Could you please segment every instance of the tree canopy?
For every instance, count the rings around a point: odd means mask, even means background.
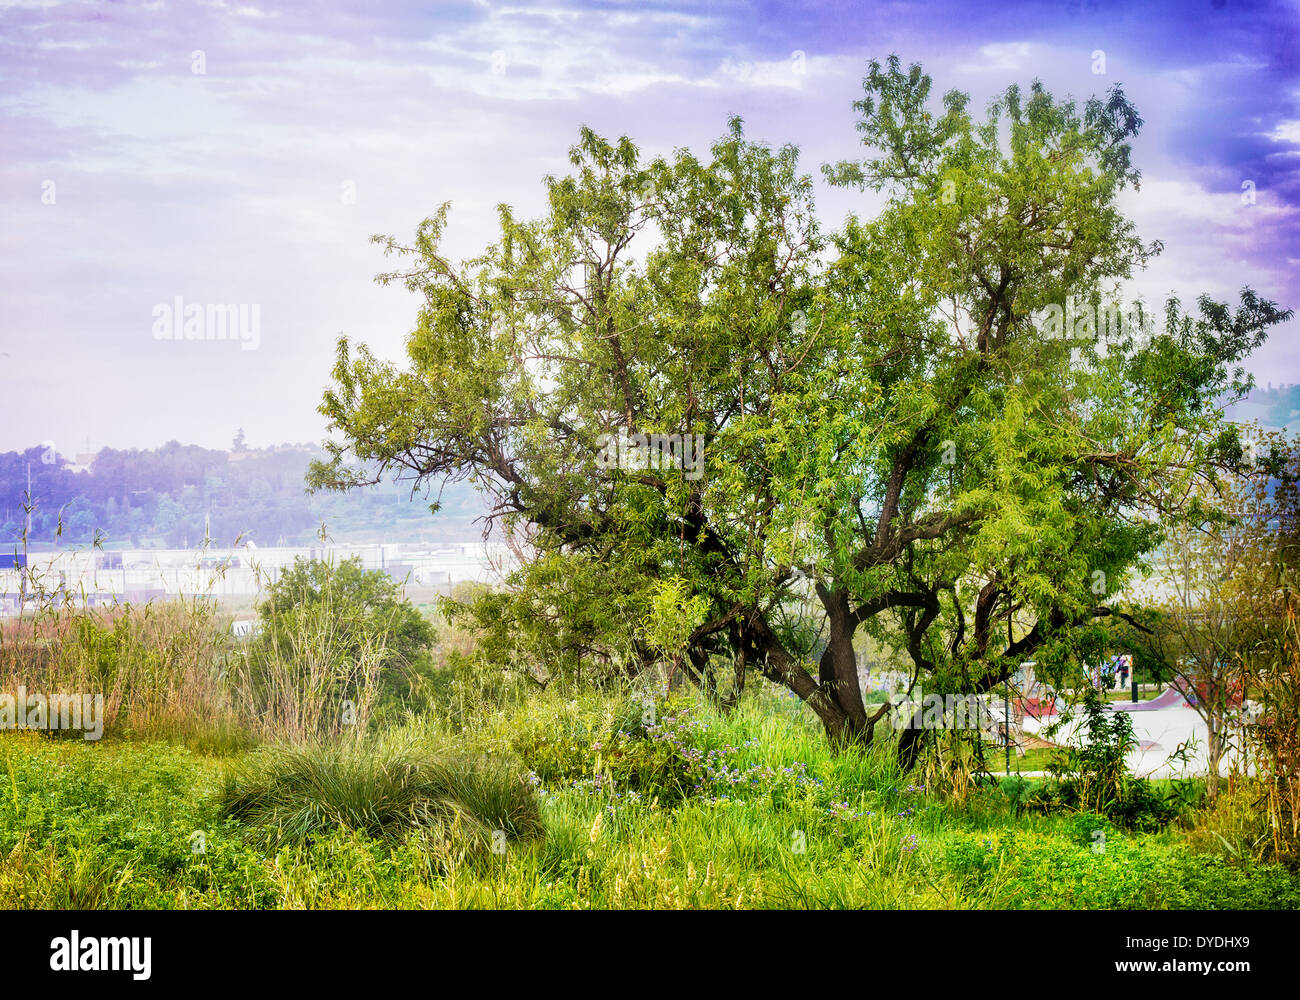
[[[860,629],[904,652],[930,690],[987,691],[1027,656],[1049,657],[1077,642],[1168,524],[1195,507],[1193,484],[1245,460],[1221,408],[1251,386],[1241,362],[1288,313],[1245,288],[1235,308],[1203,296],[1192,311],[1170,300],[1157,330],[1151,308],[1131,307],[1112,323],[1122,286],[1161,246],[1141,241],[1116,201],[1123,188],[1141,183],[1129,148],[1143,121],[1119,88],[1083,104],[1011,85],[978,118],[958,91],[933,102],[929,75],[894,58],[870,65],[856,109],[864,158],[824,168],[826,180],[883,194],[884,209],[829,230],[814,212],[814,184],[791,145],[775,148],[748,139],[738,118],[702,159],[686,149],[646,161],[632,142],[581,130],[567,177],[547,177],[547,212],[529,221],[500,206],[500,234],[478,257],[455,264],[440,251],[448,205],[421,223],[412,244],[376,237],[403,267],[380,276],[422,296],[402,367],[344,340],[321,409],[331,424],[330,460],[312,467],[313,487],[347,489],[398,473],[417,483],[471,480],[493,497],[492,521],[528,540],[531,554],[508,592],[485,596],[472,610],[502,650],[528,641],[548,669],[636,671],[658,659],[680,660],[694,680],[713,690],[717,669],[757,670],[803,698],[837,745],[869,742],[886,707],[867,712],[852,643]],[[703,475],[693,476],[671,444],[686,434],[703,440]],[[597,460],[610,435],[627,437],[615,463]],[[1053,307],[1071,317],[1065,329],[1040,321]]]

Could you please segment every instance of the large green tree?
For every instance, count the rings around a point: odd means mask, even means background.
[[[795,150],[750,142],[737,119],[704,161],[684,150],[645,163],[633,144],[582,131],[568,177],[547,179],[548,211],[526,222],[502,206],[499,238],[478,257],[457,266],[439,251],[447,206],[422,224],[412,245],[383,240],[407,265],[387,275],[423,297],[404,368],[343,341],[322,409],[334,431],[333,460],[312,469],[314,486],[345,489],[397,474],[423,484],[468,477],[490,492],[503,525],[524,535],[536,557],[518,573],[516,589],[485,604],[502,644],[524,633],[543,637],[557,665],[604,663],[627,671],[669,657],[709,687],[718,663],[759,671],[802,697],[837,745],[871,741],[883,707],[869,715],[860,687],[852,640],[862,628],[904,650],[930,689],[987,691],[1024,657],[1056,648],[1099,615],[1131,566],[1159,540],[1161,518],[1179,517],[1190,482],[1240,462],[1240,445],[1220,427],[1222,402],[1249,387],[1239,362],[1286,313],[1246,290],[1237,309],[1202,298],[1195,316],[1168,302],[1161,334],[1140,329],[1149,315],[1130,310],[1126,324],[1097,324],[1120,284],[1161,247],[1142,244],[1115,202],[1123,187],[1139,183],[1128,145],[1142,123],[1119,89],[1083,105],[1012,86],[977,119],[961,92],[932,101],[930,77],[893,59],[871,64],[857,109],[866,158],[825,169],[831,183],[867,188],[885,200],[879,213],[824,233]],[[703,474],[646,459],[647,448],[624,451],[611,469],[604,435],[703,435]],[[910,730],[901,749],[911,759],[920,730]]]

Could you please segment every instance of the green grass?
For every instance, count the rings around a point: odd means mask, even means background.
[[[1122,831],[1101,817],[1024,813],[1009,788],[979,786],[959,802],[908,783],[886,752],[833,756],[803,710],[782,698],[749,703],[729,718],[684,702],[665,709],[647,730],[630,723],[626,702],[589,694],[569,700],[547,693],[515,706],[487,708],[454,724],[428,719],[364,743],[207,756],[165,743],[55,741],[37,734],[0,735],[0,907],[186,907],[869,908],[1295,908],[1300,905],[1300,877],[1212,847],[1223,839],[1176,827],[1140,834]],[[463,830],[510,829],[502,850],[447,850],[458,816]]]
[[[1013,751],[1010,758],[1011,773],[1040,772],[1046,771],[1053,758],[1054,751],[1047,748],[1027,749],[1023,755],[1018,755]],[[1005,749],[999,745],[988,743],[985,749],[985,758],[991,774],[1006,774],[1006,760]]]
[[[341,829],[396,843],[413,830],[438,840],[449,838],[490,848],[497,833],[504,842],[538,836],[542,831],[536,794],[517,768],[498,758],[476,758],[441,744],[409,727],[372,739],[346,738],[336,743],[261,748],[228,770],[220,800],[221,814],[257,828],[269,843],[304,842]]]

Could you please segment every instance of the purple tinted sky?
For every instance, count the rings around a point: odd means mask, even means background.
[[[807,170],[856,154],[852,112],[866,60],[896,52],[934,74],[937,90],[964,88],[981,104],[1007,83],[1041,78],[1053,91],[1083,98],[1121,81],[1148,122],[1135,150],[1144,183],[1126,202],[1145,239],[1163,239],[1167,251],[1130,291],[1155,299],[1171,292],[1233,298],[1244,283],[1291,307],[1300,299],[1300,5],[1213,0],[1145,4],[1092,2],[888,3],[455,3],[67,3],[56,0],[0,0],[0,297],[0,366],[6,398],[0,451],[52,440],[61,452],[185,441],[224,448],[242,425],[252,445],[320,439],[324,427],[315,409],[341,331],[397,357],[416,308],[406,291],[372,284],[385,262],[366,237],[377,232],[406,236],[441,200],[453,201],[449,249],[466,256],[494,236],[494,204],[504,200],[529,213],[541,207],[543,173],[561,170],[580,123],[635,139],[648,154],[708,144],[738,112],[755,138],[800,145]],[[256,303],[261,307],[261,344],[254,352],[228,342],[159,342],[151,334],[153,308],[178,296],[189,302]],[[1300,382],[1300,321],[1291,321],[1251,364],[1262,382]],[[821,187],[820,209],[831,224],[852,208],[870,210],[861,197]],[[1255,185],[1255,204],[1242,203],[1247,180]],[[1105,53],[1105,73],[1094,73],[1096,49]]]

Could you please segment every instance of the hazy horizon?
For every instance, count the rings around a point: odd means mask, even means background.
[[[406,236],[443,201],[453,202],[447,247],[457,257],[472,255],[496,237],[495,204],[506,201],[527,215],[540,209],[546,172],[563,173],[580,125],[631,138],[650,156],[684,145],[701,151],[739,113],[753,137],[800,146],[824,222],[834,226],[851,208],[870,215],[870,199],[824,185],[818,167],[858,152],[852,109],[868,59],[896,53],[934,75],[936,92],[965,89],[981,104],[1002,87],[1039,78],[1055,93],[1083,99],[1121,82],[1147,122],[1133,152],[1143,183],[1123,200],[1144,240],[1162,239],[1167,249],[1133,287],[1151,301],[1173,291],[1189,301],[1202,292],[1232,301],[1244,284],[1285,306],[1300,306],[1300,68],[1297,3],[1224,4],[1011,3],[972,15],[968,5],[724,4],[704,8],[665,1],[643,10],[615,3],[500,4],[476,2],[353,12],[340,5],[113,5],[0,0],[0,119],[5,309],[0,312],[0,363],[12,406],[0,432],[0,452],[51,440],[62,454],[180,442],[225,449],[241,426],[251,447],[324,439],[324,420],[316,413],[339,333],[371,344],[379,355],[398,359],[417,307],[412,294],[371,280],[387,263],[370,234]],[[256,306],[257,342],[158,340],[158,309],[171,310],[180,303]],[[1261,383],[1300,382],[1300,320],[1292,319],[1249,362]]]

